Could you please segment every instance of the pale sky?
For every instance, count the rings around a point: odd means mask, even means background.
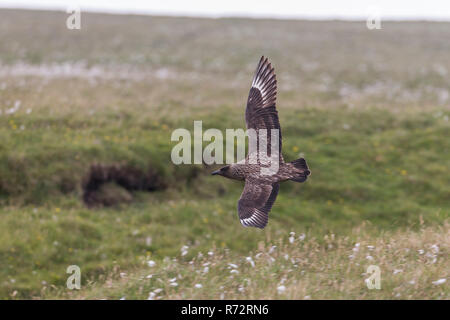
[[[94,11],[118,13],[154,14],[171,15],[221,17],[236,16],[286,18],[329,19],[365,19],[372,14],[379,14],[382,18],[400,20],[405,19],[450,20],[450,0],[444,0],[321,0],[227,0],[223,1],[207,0],[64,0],[0,0],[0,7],[17,8],[53,9],[65,11],[70,6],[79,6],[82,11]]]

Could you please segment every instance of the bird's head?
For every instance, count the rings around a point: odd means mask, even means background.
[[[218,170],[212,172],[211,174],[214,175],[220,175],[225,177],[229,175],[230,173],[230,165],[228,165],[223,167]]]

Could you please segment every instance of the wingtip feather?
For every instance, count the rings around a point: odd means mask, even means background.
[[[264,105],[268,105],[275,102],[275,96],[271,94],[274,92],[276,96],[277,87],[277,83],[275,71],[272,65],[267,57],[262,56],[259,62],[254,75],[252,83],[252,87],[257,89],[260,91],[263,101]]]

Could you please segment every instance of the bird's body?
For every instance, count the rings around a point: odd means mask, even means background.
[[[248,178],[256,179],[265,183],[273,183],[286,181],[303,174],[304,172],[303,168],[298,169],[291,163],[284,163],[280,165],[277,173],[273,175],[261,175],[260,172],[261,166],[256,164],[236,163],[229,166],[229,172],[224,172],[223,176],[234,180],[238,180],[242,181]]]
[[[275,73],[267,58],[262,57],[258,65],[249,94],[246,111],[246,117],[247,129],[253,129],[256,134],[249,137],[250,144],[255,146],[256,150],[252,151],[246,158],[239,162],[224,167],[212,173],[236,180],[245,180],[245,186],[238,204],[238,212],[241,223],[247,227],[265,228],[268,221],[268,214],[271,209],[279,190],[279,183],[288,180],[299,182],[304,182],[310,174],[306,161],[302,158],[289,162],[285,162],[281,153],[282,138],[278,115],[275,105],[277,84]],[[267,162],[269,158],[277,164],[272,166]],[[272,136],[270,131],[275,131],[278,135]],[[268,150],[263,150],[265,145]],[[264,144],[262,139],[266,140]]]

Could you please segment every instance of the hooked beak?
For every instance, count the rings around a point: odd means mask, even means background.
[[[220,171],[221,170],[217,170],[215,171],[214,171],[210,174],[213,175],[218,175]]]

